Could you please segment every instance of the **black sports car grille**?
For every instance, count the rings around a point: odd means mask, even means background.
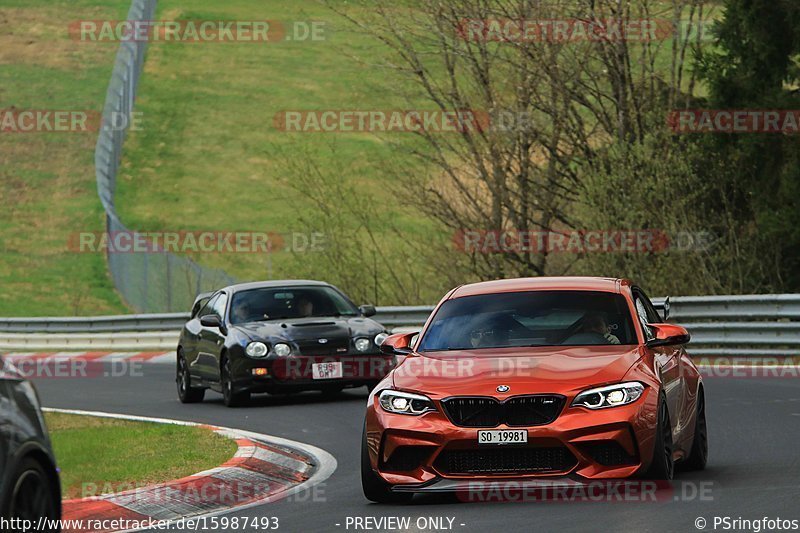
[[[349,337],[341,337],[337,338],[333,338],[327,338],[325,343],[320,343],[318,339],[310,339],[298,340],[297,343],[301,354],[309,356],[327,356],[348,354],[350,342]]]
[[[634,465],[638,463],[637,457],[629,455],[622,446],[615,441],[604,441],[585,444],[580,447],[598,463],[605,466],[628,465]]]
[[[556,447],[504,447],[480,449],[461,449],[445,450],[438,455],[434,466],[444,474],[526,474],[568,471],[578,463],[575,457],[564,446]]]
[[[564,405],[565,397],[557,395],[532,395],[512,397],[502,402],[496,399],[487,397],[455,397],[441,401],[446,413],[452,422],[456,425],[464,427],[495,427],[503,423],[509,426],[519,427],[545,425],[554,421],[560,413]]]

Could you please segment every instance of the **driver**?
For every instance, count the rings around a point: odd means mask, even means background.
[[[598,312],[590,312],[585,315],[580,331],[582,333],[596,333],[601,335],[611,344],[620,344],[620,340],[610,332],[610,328],[603,314]]]
[[[236,323],[244,323],[249,321],[252,313],[251,311],[249,302],[245,301],[240,304],[232,309],[233,321]]]
[[[298,299],[296,306],[299,316],[304,318],[312,316],[313,312],[313,304],[307,297],[302,297]]]

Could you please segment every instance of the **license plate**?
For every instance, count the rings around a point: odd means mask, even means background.
[[[316,363],[312,365],[312,376],[314,380],[329,379],[337,379],[343,377],[343,366],[342,362],[330,362],[326,363]]]
[[[528,442],[528,434],[527,430],[480,430],[478,433],[478,444],[490,444],[494,445],[511,444],[524,444]]]

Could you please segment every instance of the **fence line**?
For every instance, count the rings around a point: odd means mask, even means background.
[[[109,271],[115,286],[126,303],[134,310],[141,313],[178,311],[188,309],[197,293],[235,283],[234,279],[223,271],[202,267],[190,259],[165,252],[139,253],[114,253],[109,251],[107,255]],[[128,128],[118,128],[121,119],[130,126],[148,42],[144,39],[120,42],[104,106],[101,131],[95,148],[95,168],[98,194],[105,211],[107,232],[111,235],[126,233],[135,239],[138,234],[130,230],[120,221],[115,208],[116,181]],[[158,0],[133,0],[127,19],[133,21],[153,20]]]

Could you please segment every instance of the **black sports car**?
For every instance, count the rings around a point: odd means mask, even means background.
[[[177,383],[180,402],[187,403],[203,401],[206,388],[222,393],[226,406],[246,404],[252,393],[284,393],[305,390],[320,390],[326,393],[337,393],[346,387],[373,386],[395,366],[395,357],[380,353],[379,346],[388,335],[384,327],[370,318],[377,311],[370,305],[356,306],[336,287],[323,282],[296,280],[247,283],[229,286],[212,294],[199,294],[193,306],[191,319],[184,325],[177,351]]]
[[[50,442],[37,395],[31,383],[22,378],[10,363],[0,362],[0,515],[5,521],[4,531],[15,531],[32,530],[39,522],[40,518],[48,519],[41,531],[61,531],[58,522],[61,514],[60,483]]]

